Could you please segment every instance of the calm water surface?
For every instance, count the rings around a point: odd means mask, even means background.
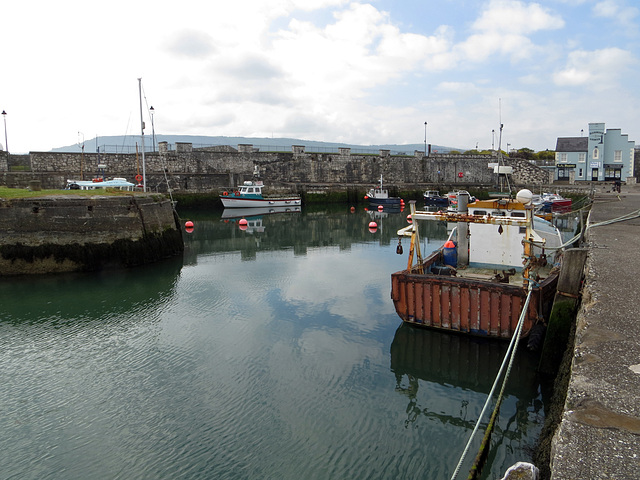
[[[195,221],[195,232],[185,236],[185,258],[129,271],[0,281],[0,352],[3,370],[0,385],[0,477],[8,479],[171,479],[176,478],[269,479],[385,479],[450,478],[498,370],[506,345],[403,326],[390,301],[390,274],[405,267],[406,255],[396,255],[396,230],[406,225],[406,213],[378,215],[379,230],[369,233],[370,213],[344,209],[265,215],[241,231],[234,219],[223,219],[219,213],[180,212],[183,218]],[[535,360],[521,350],[502,408],[485,477],[497,478],[517,460],[528,460],[544,419],[542,390],[534,374]],[[431,252],[446,240],[446,225],[433,222],[423,234],[423,252]],[[478,439],[458,478],[465,478],[477,449]]]

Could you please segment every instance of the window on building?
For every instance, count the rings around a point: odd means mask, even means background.
[[[579,178],[582,178],[583,176],[583,170],[581,167],[579,170]]]
[[[614,161],[617,162],[622,162],[622,151],[620,150],[615,150],[614,153]]]
[[[598,147],[595,147],[593,151],[593,159],[598,159],[599,157],[599,151]]]
[[[561,153],[560,156],[560,162],[566,163],[567,161],[567,153]]]
[[[572,169],[568,168],[558,168],[558,180],[563,181],[568,181],[569,179],[569,174]]]
[[[586,160],[586,153],[579,153],[579,157],[578,161],[581,162],[585,162]]]
[[[605,176],[604,181],[619,180],[621,177],[621,169],[617,168],[605,168]]]

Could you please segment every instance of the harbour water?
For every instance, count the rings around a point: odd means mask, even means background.
[[[5,479],[170,479],[177,478],[262,479],[382,479],[449,478],[453,472],[499,367],[506,344],[402,326],[390,298],[390,274],[406,266],[406,255],[396,255],[396,230],[406,225],[406,213],[375,214],[379,227],[373,234],[368,228],[373,214],[341,208],[255,217],[243,231],[234,218],[222,218],[221,213],[179,212],[196,224],[193,232],[185,235],[185,257],[128,271],[0,280],[0,352],[3,370],[0,385],[0,471]],[[504,399],[483,478],[498,478],[516,461],[529,460],[544,419],[545,391],[535,374],[536,358],[521,348]],[[432,251],[446,241],[446,225],[433,222],[422,235],[424,252]],[[478,437],[458,477],[465,478],[480,442]]]

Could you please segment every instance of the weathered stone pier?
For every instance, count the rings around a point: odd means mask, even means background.
[[[638,333],[640,308],[640,290],[638,279],[640,268],[640,218],[636,217],[622,221],[588,228],[587,235],[589,251],[587,260],[582,303],[577,319],[575,342],[569,384],[562,420],[553,439],[550,462],[551,478],[555,480],[600,479],[640,479],[640,337]],[[597,194],[590,216],[590,225],[640,212],[640,186],[624,186],[621,194],[605,193]]]

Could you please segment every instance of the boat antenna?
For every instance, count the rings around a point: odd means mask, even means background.
[[[502,153],[501,144],[503,128],[504,125],[501,121],[501,112],[500,115],[500,127],[499,131],[498,152],[498,175],[500,176],[501,167],[504,167],[504,159]],[[512,195],[512,191],[510,183],[508,174],[504,174],[507,184],[508,191],[510,196]],[[502,191],[502,180],[500,180],[500,186]]]

